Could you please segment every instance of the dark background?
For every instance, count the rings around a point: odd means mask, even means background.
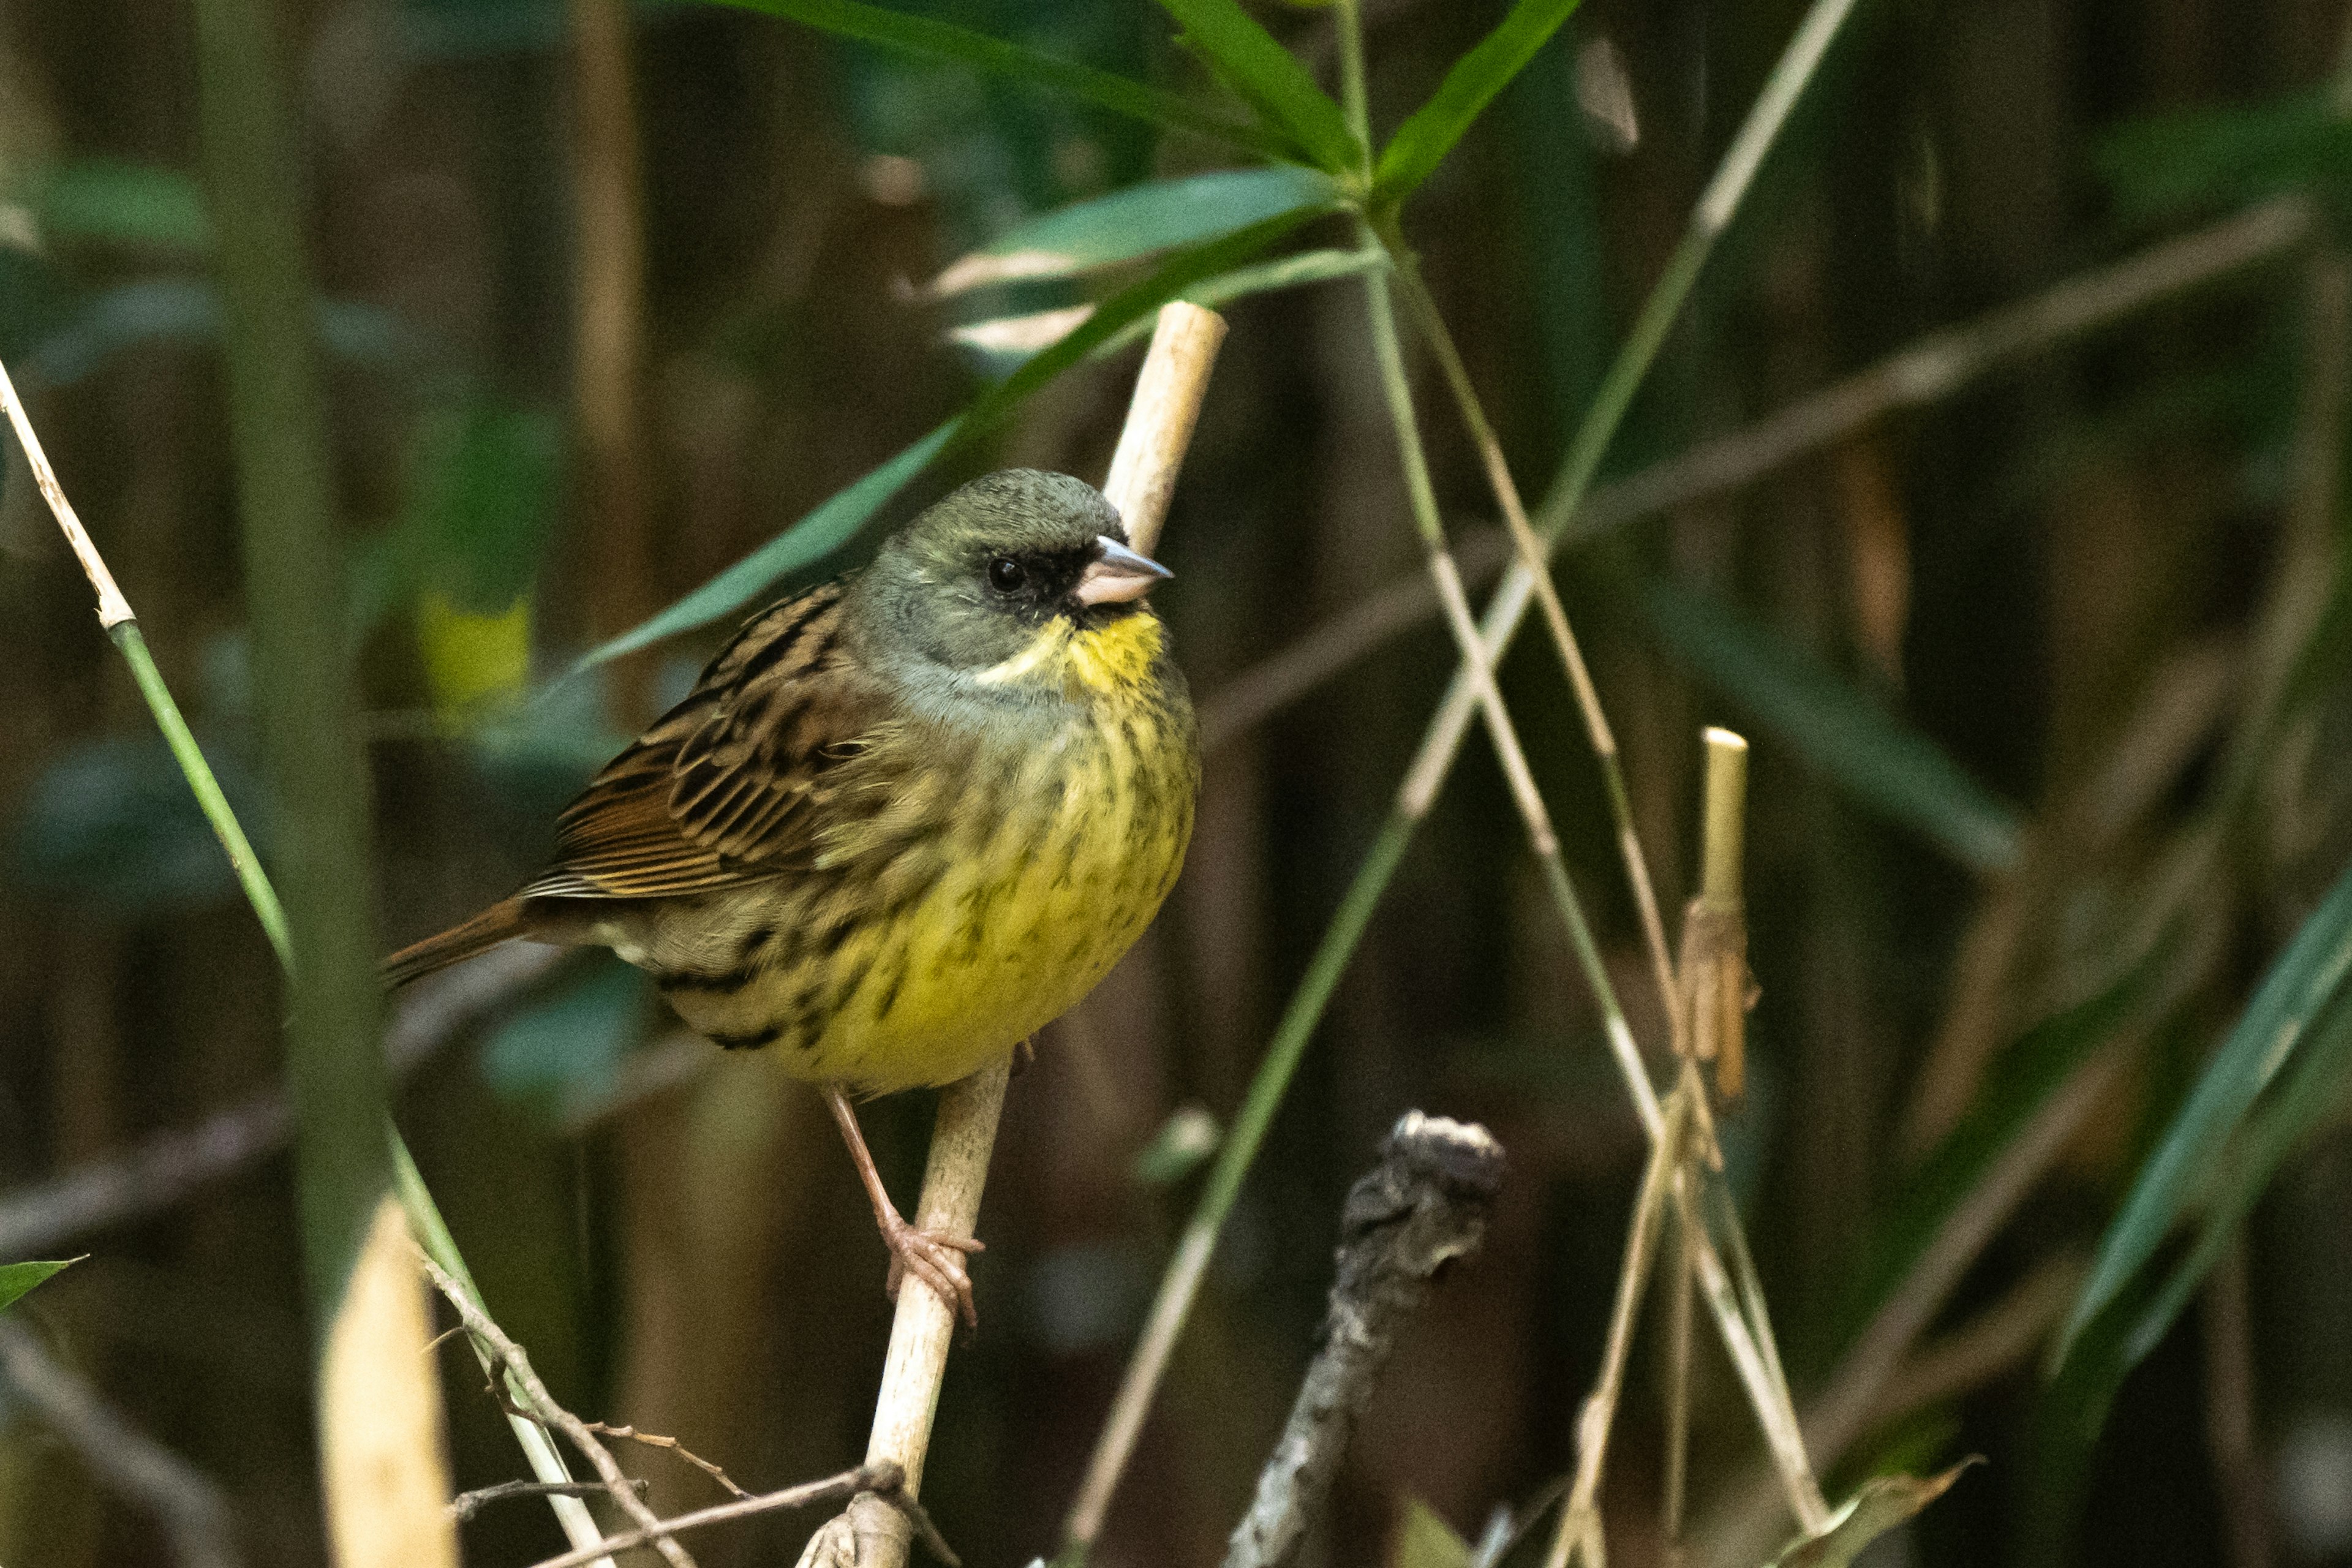
[[[1740,427],[1939,329],[2293,191],[2318,237],[1571,554],[1559,577],[1624,748],[1635,810],[1670,910],[1692,889],[1699,731],[1743,726],[1754,742],[1749,905],[1761,994],[1745,1101],[1724,1111],[1734,1179],[1801,1399],[1823,1387],[1926,1223],[1973,1192],[1991,1206],[1989,1239],[1825,1484],[1842,1497],[1862,1475],[1990,1458],[1886,1561],[2204,1564],[2352,1559],[2352,1145],[2331,1111],[2200,1295],[2126,1384],[2095,1448],[2052,1438],[2044,1352],[2115,1203],[2252,986],[2352,846],[2341,644],[2331,642],[2347,341],[2333,232],[2352,148],[2329,99],[2347,17],[2336,0],[1864,0],[1712,262],[1612,448],[1621,475]],[[714,634],[555,688],[517,710],[595,638],[625,628],[775,533],[966,403],[991,373],[945,331],[982,309],[908,289],[1024,217],[1139,180],[1210,167],[1203,150],[998,80],[909,62],[756,15],[689,5],[639,6],[629,41],[643,208],[642,370],[617,459],[583,438],[580,191],[613,102],[587,103],[552,0],[346,0],[289,5],[379,818],[380,933],[388,949],[506,892],[545,852],[553,809],[716,646]],[[1316,1562],[1381,1561],[1407,1498],[1475,1538],[1496,1504],[1523,1502],[1570,1464],[1573,1415],[1596,1370],[1643,1146],[1496,770],[1475,735],[1346,976],[1239,1207],[1115,1510],[1100,1561],[1197,1564],[1216,1559],[1310,1351],[1346,1184],[1403,1109],[1485,1121],[1512,1161],[1484,1252],[1457,1268],[1404,1346],[1344,1476]],[[464,1033],[407,1081],[398,1115],[499,1318],[586,1415],[677,1435],[755,1488],[820,1475],[860,1454],[887,1325],[884,1258],[820,1105],[756,1063],[682,1042],[625,973],[584,960]],[[1191,860],[1158,928],[1014,1083],[982,1226],[982,1330],[958,1344],[925,1498],[968,1563],[1047,1552],[1197,1175],[1145,1179],[1136,1158],[1180,1107],[1231,1116],[1289,990],[1385,809],[1454,657],[1428,619],[1238,731],[1212,754]],[[165,672],[268,852],[244,671],[240,565],[217,327],[205,288],[190,18],[176,0],[11,0],[0,8],[0,347]],[[279,989],[267,947],[194,811],[12,447],[0,518],[0,1235],[21,1198],[278,1081]],[[1525,488],[1538,494],[1801,8],[1783,0],[1589,0],[1403,216]],[[1160,554],[1179,578],[1157,597],[1203,705],[1420,559],[1351,281],[1239,301]],[[43,1245],[91,1254],[19,1310],[139,1426],[226,1488],[257,1565],[321,1561],[290,1165],[281,1152],[135,1218]],[[1636,1024],[1654,1039],[1655,1009],[1583,731],[1538,627],[1520,639],[1504,681]],[[166,1551],[140,1510],[0,1399],[0,1560],[11,1568],[159,1562]],[[1018,462],[1100,478],[1124,408],[1134,353],[1082,366],[915,485],[887,521],[987,468]],[[1089,0],[969,0],[940,14],[1207,95],[1156,8]],[[1372,0],[1367,17],[1375,127],[1390,127],[1500,15],[1490,1]],[[1654,1334],[1644,1334],[1606,1497],[1615,1561],[1654,1562],[1662,1423]],[[2037,1023],[2096,994],[2155,950],[2143,1004],[2103,1026],[2055,1130],[2032,1121]],[[1752,1424],[1703,1333],[1696,1393],[1695,1514],[1718,1521],[1752,1486]],[[1485,558],[1496,513],[1440,381],[1417,356],[1417,391],[1450,523]],[[468,1360],[449,1346],[447,1391],[460,1485],[521,1473]],[[562,1547],[542,1509],[503,1504],[467,1529],[468,1561],[522,1563]],[[867,1109],[887,1174],[910,1195],[931,1100],[911,1094]],[[782,1517],[710,1534],[697,1554],[715,1565],[788,1561],[808,1523]],[[1929,1156],[1957,1125],[2010,1153],[1937,1192]],[[1257,9],[1328,84],[1328,13]],[[632,1456],[666,1507],[718,1495],[659,1455]],[[1852,735],[1902,742],[1891,784],[1841,748]],[[1003,310],[1066,302],[1050,288],[999,293]]]

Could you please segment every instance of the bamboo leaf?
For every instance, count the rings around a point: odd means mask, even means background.
[[[2169,953],[2162,944],[2105,987],[2029,1027],[1994,1058],[1966,1117],[1940,1142],[1902,1188],[1875,1228],[1845,1318],[1843,1334],[1850,1340],[1909,1272],[1953,1212],[1975,1192],[1987,1172],[2081,1066],[2139,1013]]]
[[[1339,105],[1318,86],[1303,65],[1234,0],[1160,0],[1160,4],[1185,28],[1181,40],[1223,82],[1253,107],[1264,123],[1280,130],[1306,156],[1306,161],[1333,175],[1350,175],[1360,168],[1366,153],[1347,125]]]
[[[1408,119],[1381,151],[1375,179],[1375,195],[1391,199],[1403,196],[1423,182],[1501,89],[1509,83],[1576,9],[1580,0],[1519,0],[1491,32],[1454,64],[1433,95]]]
[[[742,607],[777,581],[810,564],[847,542],[883,506],[953,440],[965,416],[957,416],[838,492],[769,542],[640,625],[596,647],[582,658],[572,673],[720,619]]]
[[[1974,1455],[1937,1475],[1925,1479],[1901,1475],[1871,1478],[1833,1514],[1822,1531],[1792,1543],[1775,1559],[1773,1568],[1848,1568],[1874,1542],[1911,1520],[1950,1488],[1963,1471],[1983,1460]]]
[[[946,449],[991,429],[1032,393],[1113,338],[1122,329],[1204,280],[1225,273],[1265,249],[1315,215],[1313,209],[1298,209],[1271,217],[1217,240],[1180,252],[1137,283],[1103,302],[1081,327],[1034,357],[961,413],[839,492],[772,540],[646,622],[585,654],[572,674],[683,631],[712,623],[741,608],[780,579],[819,560],[846,542],[918,472]]]
[[[2210,1060],[2142,1170],[2099,1247],[2062,1340],[2062,1355],[2070,1355],[2086,1327],[2121,1300],[2190,1205],[2203,1199],[2209,1205],[2200,1241],[2117,1344],[2125,1369],[2151,1349],[2288,1150],[2316,1121],[2333,1111],[2352,1058],[2352,868],[2347,870],[2270,968],[2237,1025]]]
[[[0,1265],[0,1310],[5,1310],[37,1287],[86,1256],[57,1261],[27,1261]]]
[[[1468,1568],[1473,1556],[1468,1543],[1441,1517],[1419,1498],[1408,1499],[1388,1556],[1388,1568]]]
[[[1327,176],[1312,170],[1288,167],[1219,172],[1184,179],[1145,183],[1058,210],[1016,227],[991,245],[956,260],[933,281],[928,291],[937,299],[991,284],[1019,279],[1063,278],[1183,245],[1203,242],[1293,209],[1313,206],[1326,211],[1338,202],[1338,192]]]
[[[1664,579],[1651,579],[1639,588],[1640,606],[1661,638],[1705,680],[1730,698],[1813,763],[1859,803],[1923,835],[1963,863],[1984,873],[2004,870],[2017,861],[2021,828],[2014,810],[1974,780],[1933,740],[1870,700],[1836,673],[1778,635]]]
[[[719,0],[724,4],[797,21],[827,32],[922,58],[955,61],[1069,97],[1172,131],[1196,135],[1263,157],[1294,160],[1298,153],[1287,138],[1205,111],[1176,93],[944,22],[849,0]]]

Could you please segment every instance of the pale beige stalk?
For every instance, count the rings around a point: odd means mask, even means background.
[[[1180,300],[1163,305],[1103,491],[1125,521],[1131,545],[1149,555],[1157,543],[1226,323],[1214,312]],[[889,1461],[902,1468],[906,1495],[918,1498],[933,1420],[956,1320],[954,1309],[910,1273],[902,1283],[866,1459],[869,1467]],[[999,1062],[943,1092],[915,1225],[922,1229],[973,1236],[1009,1074],[1009,1064]],[[877,1497],[862,1496],[816,1532],[801,1558],[802,1568],[905,1568],[913,1531],[906,1515]]]

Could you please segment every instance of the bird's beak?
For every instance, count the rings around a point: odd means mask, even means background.
[[[1139,598],[1155,584],[1174,575],[1170,570],[1106,534],[1097,537],[1097,557],[1083,573],[1073,593],[1078,603],[1087,605],[1129,602]]]

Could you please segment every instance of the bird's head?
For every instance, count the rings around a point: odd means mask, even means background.
[[[1040,645],[1040,637],[1098,630],[1144,610],[1143,595],[1172,574],[1130,548],[1117,510],[1093,487],[1067,475],[1011,468],[976,479],[933,505],[885,543],[859,585],[876,613],[891,623],[893,643],[952,669],[981,671],[1004,665]]]

